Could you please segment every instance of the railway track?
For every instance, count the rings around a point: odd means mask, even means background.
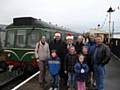
[[[18,73],[6,71],[7,72],[4,72],[0,73],[0,90],[10,90],[14,87],[20,83],[33,74],[34,73],[28,74]]]

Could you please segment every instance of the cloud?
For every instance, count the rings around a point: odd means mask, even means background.
[[[82,28],[84,30],[88,29],[88,28],[92,27],[92,28],[97,26],[97,24],[100,24],[104,22],[105,15],[108,13],[106,12],[110,5],[111,6],[114,8],[115,8],[120,4],[120,0],[1,0],[0,3],[0,8],[1,12],[0,17],[0,23],[10,24],[12,22],[12,18],[15,17],[28,16],[37,17],[35,18],[40,18],[45,21],[49,22],[49,21],[53,23],[53,24],[57,24],[56,23],[61,26],[65,26],[72,29],[78,30]],[[119,16],[120,14],[120,10],[118,11],[116,11],[114,15],[113,13],[112,19],[116,21],[117,23],[117,20],[120,20]]]

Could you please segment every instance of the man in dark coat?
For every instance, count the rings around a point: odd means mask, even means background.
[[[60,78],[64,78],[64,69],[63,65],[65,53],[64,46],[65,48],[65,44],[62,40],[61,37],[61,33],[59,32],[55,32],[54,36],[54,40],[51,42],[50,43],[49,47],[50,45],[50,52],[52,50],[56,50],[57,54],[60,58],[61,60],[61,67],[60,74]]]
[[[82,49],[84,45],[83,42],[83,36],[81,35],[79,35],[75,46],[77,54],[78,54],[82,53]]]

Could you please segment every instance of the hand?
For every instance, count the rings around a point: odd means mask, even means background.
[[[64,73],[67,74],[67,71],[65,69]]]
[[[81,73],[85,73],[85,71],[82,67],[81,72]]]
[[[39,62],[39,59],[35,60],[38,62]]]

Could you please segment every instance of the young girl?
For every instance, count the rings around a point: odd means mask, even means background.
[[[48,90],[57,90],[58,87],[59,89],[59,78],[60,64],[60,59],[57,55],[55,50],[52,50],[51,52],[51,56],[48,60],[48,69],[51,75],[52,79],[52,87]]]
[[[92,84],[94,79],[93,78],[93,62],[90,55],[88,53],[88,47],[87,46],[83,46],[82,52],[84,56],[84,62],[86,62],[89,68],[87,80],[86,84],[88,88],[90,88]]]
[[[83,54],[80,54],[78,63],[75,64],[74,69],[74,70],[76,74],[76,80],[77,84],[76,82],[77,86],[77,90],[86,90],[86,84],[85,86],[86,82],[88,69],[88,65],[85,63],[84,62],[84,58]]]

